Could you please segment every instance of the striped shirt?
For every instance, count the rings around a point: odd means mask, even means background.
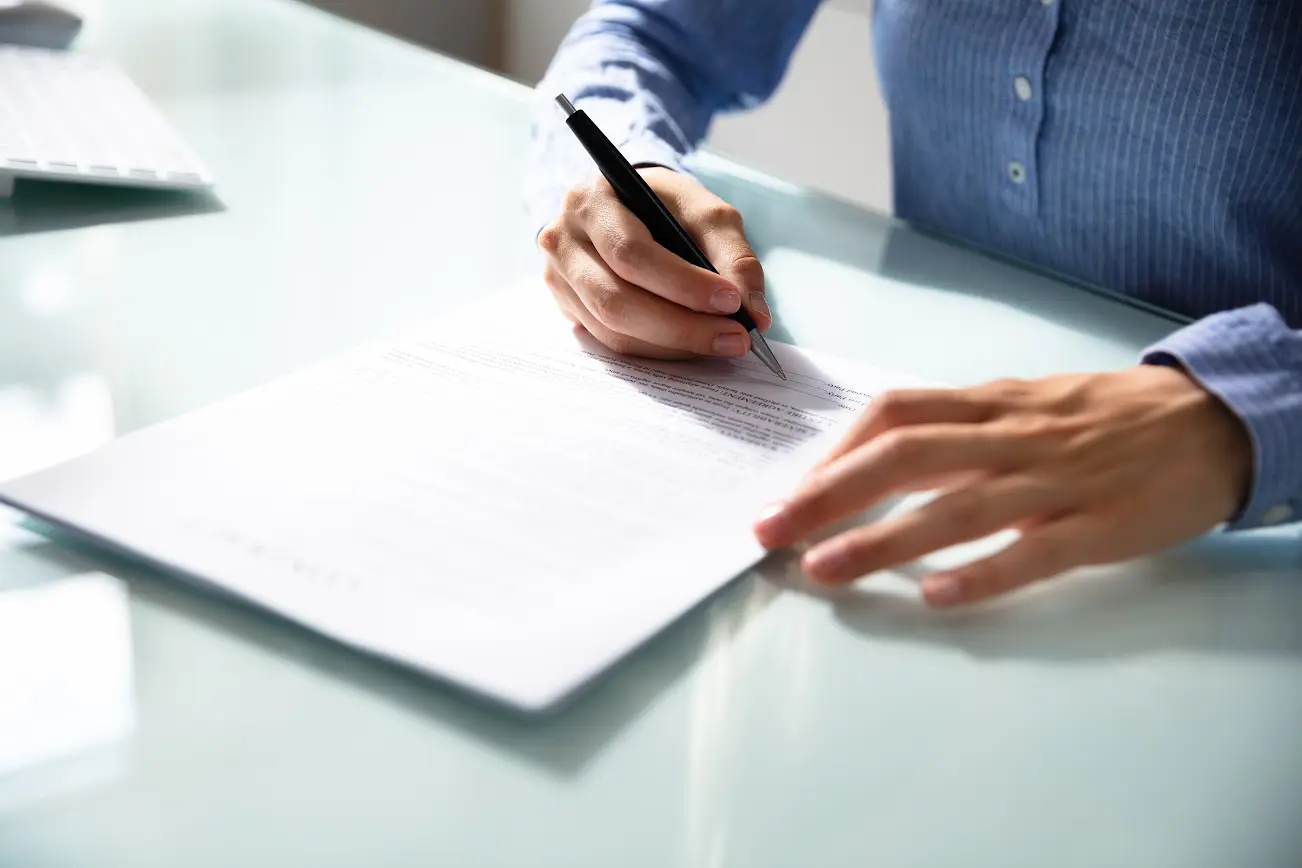
[[[1241,529],[1302,517],[1302,331],[1302,268],[1302,1],[1286,0],[876,0],[875,52],[890,117],[896,215],[910,222],[1198,319],[1144,354],[1145,362],[1180,364],[1244,419],[1256,458],[1251,496],[1233,525]],[[564,132],[548,98],[561,90],[596,119],[632,160],[683,169],[683,158],[704,138],[714,114],[754,106],[773,94],[819,0],[599,0],[571,31],[539,90],[528,204],[539,226],[556,213],[563,190],[592,169]]]

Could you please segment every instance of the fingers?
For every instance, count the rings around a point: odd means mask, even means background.
[[[555,269],[549,267],[544,270],[544,279],[563,314],[573,322],[581,326],[600,342],[609,347],[618,344],[624,347],[620,352],[647,358],[666,359],[683,358],[683,352],[671,348],[661,347],[616,334],[610,331],[586,309],[576,293]]]
[[[904,515],[848,531],[822,543],[809,551],[803,558],[803,570],[813,580],[831,584],[845,583],[873,572],[913,561],[927,554],[961,543],[983,538],[1014,524],[1029,515],[1040,515],[1056,509],[1054,489],[1027,477],[1007,477],[948,492]]]
[[[916,425],[941,423],[974,424],[987,421],[993,413],[993,408],[979,390],[936,389],[893,390],[876,397],[838,444],[816,465],[816,469],[826,466],[858,446],[892,429]]]
[[[680,218],[688,225],[702,250],[721,275],[740,291],[742,302],[762,332],[772,325],[772,318],[766,299],[763,269],[745,234],[741,215],[736,208],[711,194],[699,198],[684,207],[686,213]]]
[[[917,426],[895,430],[846,455],[814,474],[793,497],[767,511],[754,528],[760,543],[770,549],[785,548],[827,526],[868,509],[887,495],[924,490],[926,480],[977,470],[996,476],[1025,459],[1017,443],[994,431],[958,424]]]
[[[668,301],[699,312],[717,314],[734,314],[741,305],[742,296],[736,285],[724,277],[689,263],[655,242],[647,228],[630,212],[616,201],[584,207],[577,215],[585,232],[603,261],[613,273],[631,285],[640,287]]]
[[[581,306],[569,285],[559,273],[549,264],[544,267],[544,282],[551,292],[554,300],[563,315],[572,323],[582,327],[583,325],[579,310]]]
[[[1128,371],[994,382],[974,389],[896,393],[878,400],[847,439],[792,497],[763,518],[755,531],[768,548],[788,545],[870,507],[887,494],[941,487],[941,496],[911,513],[837,535],[807,553],[803,566],[813,579],[837,583],[1006,529],[1017,532],[1017,542],[988,558],[926,577],[922,594],[932,606],[949,606],[977,602],[1081,565],[1139,557],[1204,532],[1222,518],[1243,485],[1243,441],[1214,398],[1179,373],[1140,367]],[[1233,458],[1216,468],[1209,457],[1229,453]]]
[[[749,350],[749,338],[743,326],[726,317],[698,313],[668,301],[631,284],[614,274],[593,248],[570,253],[564,278],[586,311],[602,328],[592,331],[602,342],[618,352],[631,353],[638,346],[648,344],[676,352],[676,356],[744,356]]]
[[[761,305],[756,324],[766,328],[770,320],[763,302],[763,276],[733,211],[691,178],[663,169],[646,169],[642,173],[693,235],[726,259],[726,273],[722,275],[689,264],[656,243],[647,229],[621,204],[608,183],[600,178],[569,191],[560,217],[541,232],[537,242],[547,256],[546,280],[563,311],[615,351],[669,358],[708,356],[742,357],[749,352],[749,338],[744,327],[727,316],[745,304],[752,310]]]
[[[1092,543],[1104,535],[1095,518],[1085,515],[1077,515],[1027,531],[1018,541],[993,555],[955,569],[930,575],[922,581],[923,597],[930,606],[943,607],[971,604],[1056,575],[1069,569],[1094,561],[1091,555]]]

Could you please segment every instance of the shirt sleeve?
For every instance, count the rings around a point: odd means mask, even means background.
[[[1179,364],[1201,385],[1220,398],[1246,424],[1254,454],[1253,482],[1247,502],[1230,524],[1230,529],[1248,529],[1302,519],[1302,332],[1290,330],[1274,307],[1261,304],[1213,315],[1175,333],[1144,352],[1146,364]]]
[[[820,0],[599,0],[574,24],[535,93],[532,112],[533,138],[525,200],[533,223],[538,230],[558,213],[565,191],[595,171],[592,161],[565,127],[553,97],[561,93],[586,112],[634,165],[656,164],[682,171],[684,157],[704,138],[713,117],[720,112],[753,107],[770,97],[780,82],[796,46]]]

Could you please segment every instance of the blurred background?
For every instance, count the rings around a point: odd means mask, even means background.
[[[885,112],[877,84],[871,50],[871,0],[825,0],[794,61],[783,88],[767,107],[747,115],[723,118],[712,130],[709,147],[764,171],[882,211],[890,211],[889,144]],[[590,0],[310,0],[318,6],[533,85],[537,82],[572,22],[590,5]]]

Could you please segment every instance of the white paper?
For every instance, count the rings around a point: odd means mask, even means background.
[[[787,490],[874,394],[906,380],[772,342],[790,380],[784,384],[755,360],[658,363],[617,357],[532,301],[535,296],[507,295],[437,326],[353,353],[195,414],[131,435],[86,458],[0,487],[0,498],[105,540],[259,604],[339,639],[524,708],[538,709],[556,702],[763,556],[749,529],[763,503]]]

